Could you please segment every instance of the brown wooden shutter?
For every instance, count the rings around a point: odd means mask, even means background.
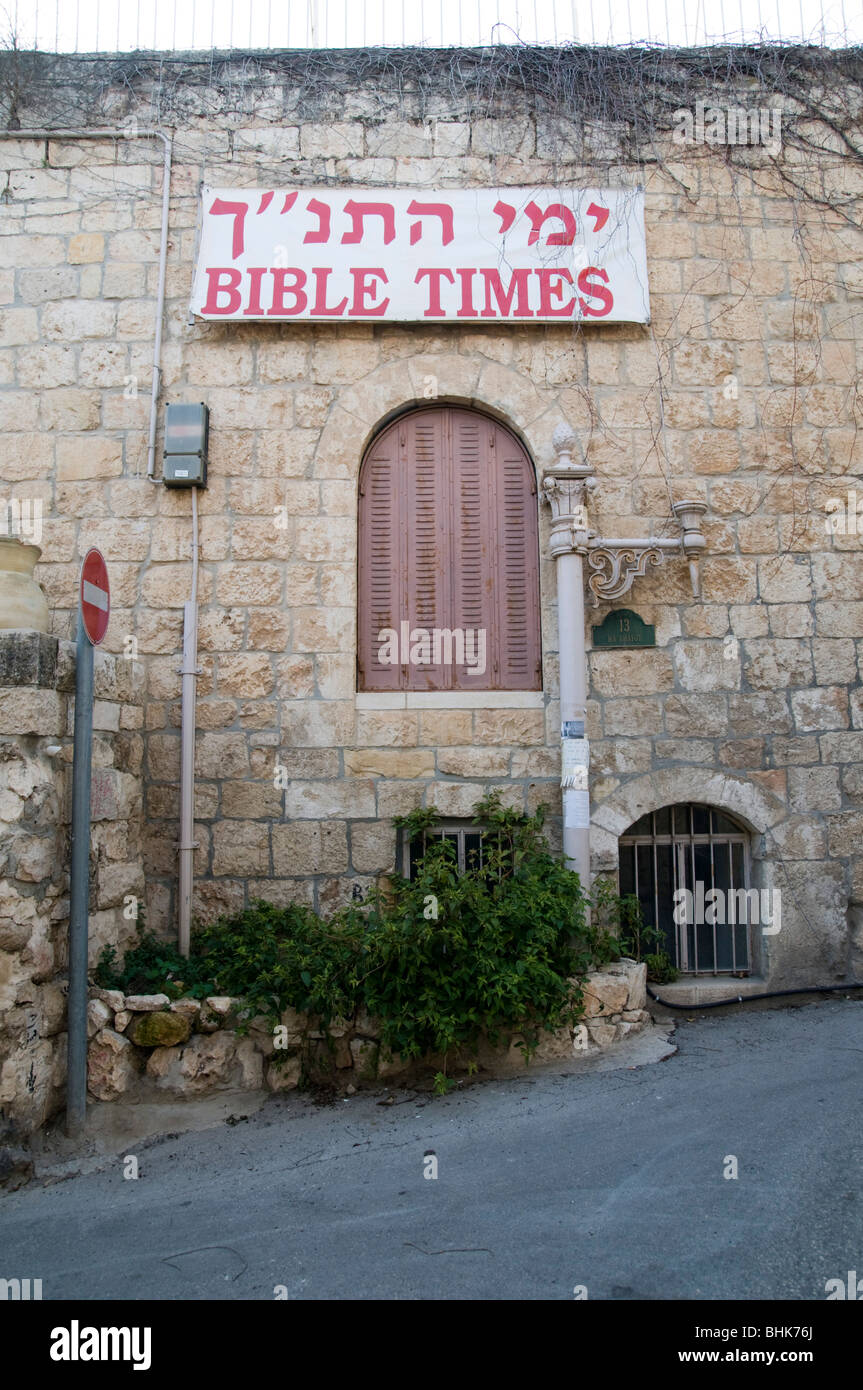
[[[360,541],[359,568],[358,689],[385,691],[402,689],[400,666],[383,664],[378,659],[381,631],[390,628],[398,629],[399,619],[404,609],[406,568],[402,554],[406,532],[407,499],[400,485],[397,450],[398,438],[388,429],[374,443],[364,462],[360,477],[359,512]]]
[[[523,448],[510,432],[478,413],[452,406],[414,411],[385,429],[367,452],[360,474],[359,521],[359,690],[541,689],[537,500],[533,469]],[[401,665],[382,665],[378,659],[380,630],[395,629],[401,641],[403,621],[409,633],[419,629],[485,633],[485,669],[481,672],[447,662],[412,664],[405,659]]]

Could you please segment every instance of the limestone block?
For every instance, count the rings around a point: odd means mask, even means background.
[[[646,982],[647,968],[645,963],[636,964],[634,962],[628,972],[628,991],[625,1006],[625,1010],[631,1011],[635,1010],[639,1011],[644,1009],[646,1004]]]
[[[92,999],[88,1002],[87,1011],[87,1035],[90,1039],[112,1022],[114,1015],[105,1003],[99,999]]]
[[[598,1015],[610,1015],[621,1011],[627,1004],[629,993],[628,979],[598,971],[586,979],[583,986],[585,1009],[585,1016],[589,1018]]]
[[[345,701],[287,701],[282,708],[282,734],[286,745],[296,747],[343,747],[354,742],[355,712],[353,700]],[[361,734],[359,740],[373,742],[364,738]],[[387,742],[398,742],[392,738]]]
[[[270,863],[269,827],[266,823],[254,821],[224,820],[213,825],[213,872],[217,875],[258,875],[269,871]]]
[[[121,1009],[114,1016],[113,1028],[119,1033],[125,1033],[126,1030],[133,1016],[129,1011]]]
[[[199,1016],[201,1011],[201,1005],[199,1001],[192,998],[184,997],[171,1002],[169,1007],[170,1011],[179,1014],[184,1017],[188,1018],[193,1025]]]
[[[782,691],[792,686],[806,686],[811,684],[813,676],[811,655],[808,642],[795,639],[751,639],[743,643],[744,657],[744,674],[750,686],[755,690]]]
[[[298,1086],[301,1075],[301,1059],[299,1055],[287,1056],[284,1061],[271,1061],[267,1064],[265,1074],[265,1083],[268,1090],[275,1092],[294,1089]]]
[[[293,875],[343,872],[348,866],[346,826],[345,821],[295,821],[272,826],[274,872],[279,875]]]
[[[125,996],[123,1007],[128,1011],[134,1013],[141,1013],[162,1011],[168,1008],[169,1004],[168,996],[162,993],[147,995],[129,995]]]
[[[147,1063],[147,1073],[160,1089],[182,1094],[200,1094],[215,1090],[260,1088],[263,1080],[263,1059],[251,1039],[238,1039],[234,1033],[223,1030],[208,1036],[197,1034],[184,1046],[156,1049]]]
[[[134,1048],[127,1038],[110,1028],[104,1028],[91,1041],[88,1050],[88,1089],[95,1098],[105,1101],[112,1101],[127,1093],[137,1080],[139,1073],[139,1060]]]
[[[287,789],[285,799],[285,814],[287,819],[319,819],[328,817],[345,818],[372,818],[375,814],[375,790],[372,781],[357,781],[335,782],[291,782]]]
[[[619,1025],[591,1020],[587,1022],[586,1026],[591,1041],[601,1048],[610,1046],[617,1038]]]
[[[351,826],[351,857],[353,868],[361,873],[392,872],[395,865],[396,845],[396,834],[391,822],[384,819],[365,824],[360,822],[353,822]]]
[[[15,734],[58,737],[65,732],[65,699],[56,690],[21,687],[0,687],[0,727],[5,735]]]
[[[663,649],[641,650],[635,652],[625,651],[595,651],[590,654],[590,663],[595,691],[601,696],[621,696],[652,695],[672,688],[674,684],[674,672],[670,654]]]
[[[364,155],[364,125],[359,122],[344,122],[334,121],[325,124],[305,123],[300,127],[300,152],[304,159],[324,158],[341,158]]]
[[[88,991],[90,999],[97,999],[102,1001],[112,1012],[116,1012],[124,1008],[124,996],[122,991],[116,990],[105,989],[95,986],[91,986]]]
[[[248,777],[249,771],[248,753],[245,735],[239,732],[228,733],[206,733],[199,735],[196,741],[195,765],[197,776],[219,780],[230,778]]]
[[[350,1050],[354,1068],[360,1078],[364,1080],[371,1081],[377,1077],[378,1051],[378,1043],[365,1038],[355,1037],[350,1042]]]
[[[843,686],[836,686],[797,691],[791,693],[791,704],[796,728],[800,733],[824,730],[846,729],[849,723],[848,692]]]
[[[684,689],[699,692],[714,692],[718,690],[737,690],[740,686],[740,663],[737,657],[730,659],[724,643],[701,641],[681,641],[674,645],[674,663],[680,684]]]

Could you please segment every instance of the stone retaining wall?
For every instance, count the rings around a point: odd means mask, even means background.
[[[126,996],[120,991],[93,988],[88,1009],[89,1055],[89,1092],[92,1100],[141,1102],[167,1096],[178,1098],[205,1095],[212,1092],[266,1088],[272,1092],[296,1088],[303,1080],[355,1089],[391,1080],[413,1080],[443,1068],[442,1058],[430,1056],[415,1064],[388,1054],[380,1042],[380,1024],[361,1011],[351,1020],[334,1021],[324,1033],[309,1016],[288,1008],[278,1031],[261,1018],[249,1018],[240,999],[212,997],[200,1002],[185,997],[171,1002],[165,994]],[[533,1058],[538,1062],[592,1055],[651,1022],[646,1003],[646,966],[624,959],[590,975],[583,983],[583,1014],[581,1022],[544,1034]],[[481,1071],[499,1072],[524,1063],[518,1033],[504,1047],[481,1042],[475,1059]],[[450,1075],[466,1071],[470,1053],[449,1060]]]
[[[69,898],[69,835],[75,666],[75,644],[33,631],[0,631],[0,1029],[0,1141],[27,1136],[63,1106],[66,1071],[66,986]],[[135,663],[97,650],[95,664],[90,911],[90,964],[94,965],[104,944],[115,944],[120,952],[136,934],[136,916],[145,891],[141,855],[141,793],[143,673]]]

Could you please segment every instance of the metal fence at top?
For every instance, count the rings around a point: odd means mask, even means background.
[[[622,46],[640,44],[690,47],[761,42],[803,43],[844,48],[863,43],[863,7],[858,0],[0,0],[0,44],[55,53],[119,53],[146,50],[169,51],[383,47],[467,47],[519,43],[553,45],[572,43]]]

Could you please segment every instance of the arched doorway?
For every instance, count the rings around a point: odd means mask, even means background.
[[[480,412],[458,406],[441,405],[411,410],[384,428],[368,447],[360,471],[358,509],[358,690],[363,691],[529,691],[542,689],[537,489],[534,469],[523,445],[508,428]]]
[[[750,888],[749,841],[748,831],[728,813],[700,803],[682,803],[646,813],[622,834],[619,841],[619,892],[637,896],[645,922],[658,928],[664,937],[661,944],[682,974],[749,974],[752,968],[751,925],[758,920],[756,891]]]

